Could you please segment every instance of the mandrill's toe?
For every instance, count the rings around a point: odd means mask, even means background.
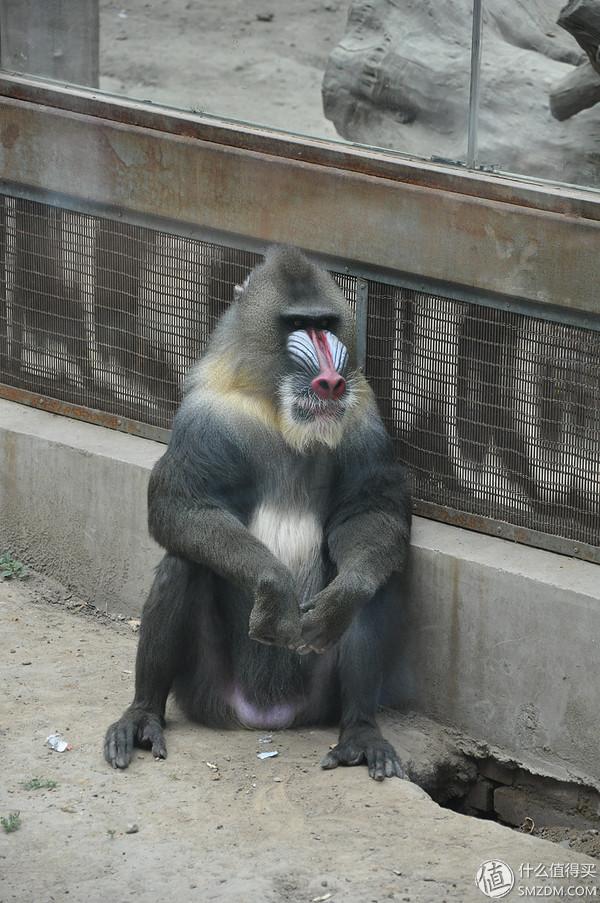
[[[104,756],[106,760],[113,768],[124,769],[128,767],[133,757],[133,753],[136,746],[146,749],[151,749],[154,757],[162,759],[166,758],[167,752],[161,719],[158,715],[132,706],[120,719],[109,727],[106,734],[104,744]]]
[[[141,748],[146,749],[151,749],[154,758],[161,759],[166,759],[167,755],[167,750],[162,727],[158,720],[151,719],[141,726],[138,732],[138,743]]]
[[[106,734],[104,744],[104,756],[107,762],[114,768],[123,769],[127,768],[132,759],[134,746],[135,726],[131,720],[122,720],[116,722],[109,727]]]
[[[325,769],[332,769],[340,766],[353,766],[366,763],[370,777],[377,781],[382,781],[387,777],[395,777],[406,779],[407,775],[392,745],[387,741],[376,731],[366,731],[362,730],[357,732],[355,736],[346,737],[324,756],[321,762],[321,767]]]

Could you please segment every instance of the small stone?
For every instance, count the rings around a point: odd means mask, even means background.
[[[128,825],[125,832],[127,834],[135,834],[139,832],[139,828],[138,824],[134,823],[129,825]]]
[[[264,12],[256,14],[256,19],[261,22],[271,22],[274,18],[274,12]]]

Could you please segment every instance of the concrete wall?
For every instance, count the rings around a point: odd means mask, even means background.
[[[147,533],[146,492],[149,471],[165,449],[163,445],[0,400],[0,550],[9,549],[36,569],[55,578],[104,611],[137,615],[152,581],[152,572],[162,553]]]
[[[526,766],[565,780],[574,775],[600,782],[600,754],[597,736],[600,719],[600,567],[418,518],[414,524],[412,560],[407,583],[405,628],[399,640],[401,655],[396,687],[398,701],[495,745]],[[103,610],[137,616],[152,580],[152,570],[162,554],[146,534],[146,486],[150,468],[164,450],[164,446],[0,400],[0,549],[9,548],[34,567],[54,577]]]
[[[526,766],[568,781],[571,769],[600,781],[600,747],[597,740],[600,721],[600,566],[425,520],[416,518],[406,615],[406,629],[400,645],[399,693],[406,704],[423,710],[433,718],[459,726],[473,736],[499,746]]]

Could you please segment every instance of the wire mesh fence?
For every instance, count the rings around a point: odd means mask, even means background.
[[[367,373],[381,401],[382,413],[396,441],[398,456],[409,465],[416,499],[594,545],[600,545],[600,332],[410,290],[372,283],[370,287]]]
[[[367,283],[366,372],[400,457],[410,467],[416,500],[595,546],[600,545],[600,332],[371,281]],[[0,199],[0,384],[157,427],[168,428],[179,400],[184,373],[204,349],[216,321],[233,298],[233,290],[261,259],[258,254],[4,195]],[[357,277],[337,272],[336,277],[353,307],[357,297]]]

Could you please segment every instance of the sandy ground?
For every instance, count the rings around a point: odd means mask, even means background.
[[[167,0],[100,0],[100,53],[101,89],[131,97],[243,120],[318,137],[338,137],[334,128],[322,113],[321,82],[329,54],[343,34],[350,0]]]
[[[9,834],[0,831],[0,901],[36,901],[154,901],[167,898],[180,902],[203,901],[376,903],[387,900],[433,903],[485,900],[473,881],[480,862],[498,856],[518,871],[520,863],[594,863],[585,856],[491,823],[462,816],[441,808],[412,783],[395,779],[376,785],[362,768],[321,771],[318,758],[335,738],[334,730],[283,732],[272,735],[279,757],[261,762],[256,757],[261,733],[246,731],[218,732],[190,725],[172,710],[168,729],[169,759],[156,763],[148,752],[140,752],[127,772],[112,771],[101,758],[101,740],[104,729],[131,699],[135,635],[125,624],[117,628],[49,603],[42,586],[35,580],[0,583],[1,678],[5,690],[1,708],[2,780],[0,790],[0,815],[20,811],[21,829]],[[60,730],[74,748],[62,754],[45,747],[46,736]],[[22,786],[34,777],[58,782],[54,790],[29,790]],[[401,747],[402,729],[388,722],[387,735]],[[593,878],[566,882],[597,887]],[[521,886],[544,883],[532,877]]]

